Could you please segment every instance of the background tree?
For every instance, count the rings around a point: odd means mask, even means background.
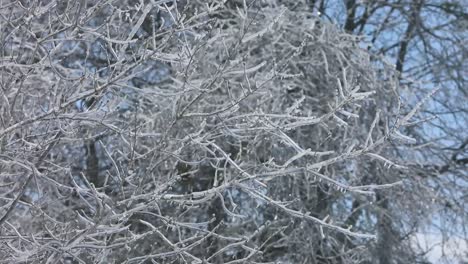
[[[461,253],[466,246],[466,231],[461,227],[466,226],[466,195],[463,194],[466,187],[467,139],[465,128],[467,123],[466,90],[466,43],[467,39],[466,30],[468,15],[466,7],[461,1],[371,1],[311,1],[309,6],[312,12],[319,12],[324,19],[335,21],[351,34],[363,35],[369,44],[368,49],[378,57],[382,55],[394,61],[396,70],[400,73],[401,83],[404,88],[400,94],[411,102],[416,102],[436,86],[440,89],[434,99],[420,114],[422,119],[428,120],[423,125],[409,127],[405,129],[416,141],[417,147],[405,152],[400,148],[395,149],[397,155],[404,157],[413,157],[406,165],[412,168],[406,176],[417,180],[412,181],[410,194],[405,194],[405,201],[412,203],[403,207],[415,206],[416,215],[409,216],[411,223],[407,223],[406,231],[402,231],[401,239],[411,239],[411,235],[429,226],[429,232],[440,232],[442,243],[449,242],[454,238],[460,241]],[[426,217],[436,219],[427,226]],[[450,263],[455,259],[445,259]],[[386,255],[384,259],[392,260]],[[403,218],[395,216],[395,220]]]

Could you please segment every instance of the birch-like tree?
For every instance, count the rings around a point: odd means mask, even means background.
[[[410,247],[410,241],[397,239],[407,225],[406,217],[414,217],[414,209],[404,201],[413,189],[414,179],[404,176],[414,168],[397,156],[395,149],[409,152],[414,139],[407,128],[418,124],[417,114],[434,93],[428,91],[422,99],[402,101],[401,76],[399,70],[382,58],[378,58],[361,45],[363,40],[314,15],[305,4],[270,1],[154,1],[112,0],[108,1],[12,1],[1,4],[0,189],[0,262],[19,263],[373,263],[398,250],[400,263],[422,260]]]

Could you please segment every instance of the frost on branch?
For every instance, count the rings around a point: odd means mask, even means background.
[[[343,258],[365,259],[368,253],[358,246],[375,237],[374,229],[346,216],[351,198],[373,201],[376,190],[392,188],[401,182],[389,182],[371,171],[376,162],[400,168],[387,154],[386,145],[391,138],[408,138],[399,131],[397,81],[390,67],[372,65],[368,54],[358,46],[358,40],[306,12],[290,10],[283,6],[213,2],[133,1],[88,2],[71,6],[53,5],[31,6],[28,10],[12,3],[13,17],[32,23],[30,30],[17,31],[12,25],[5,26],[10,34],[3,66],[10,88],[3,92],[0,164],[3,188],[9,185],[10,191],[2,191],[1,235],[8,243],[1,244],[2,257],[11,262],[53,262],[71,260],[86,263],[186,263],[262,262],[301,259],[305,251],[325,257],[338,250]],[[313,242],[296,245],[289,241],[310,241],[308,235],[321,234]],[[342,243],[357,246],[351,250],[341,247]],[[48,32],[39,31],[40,26],[48,26]]]

